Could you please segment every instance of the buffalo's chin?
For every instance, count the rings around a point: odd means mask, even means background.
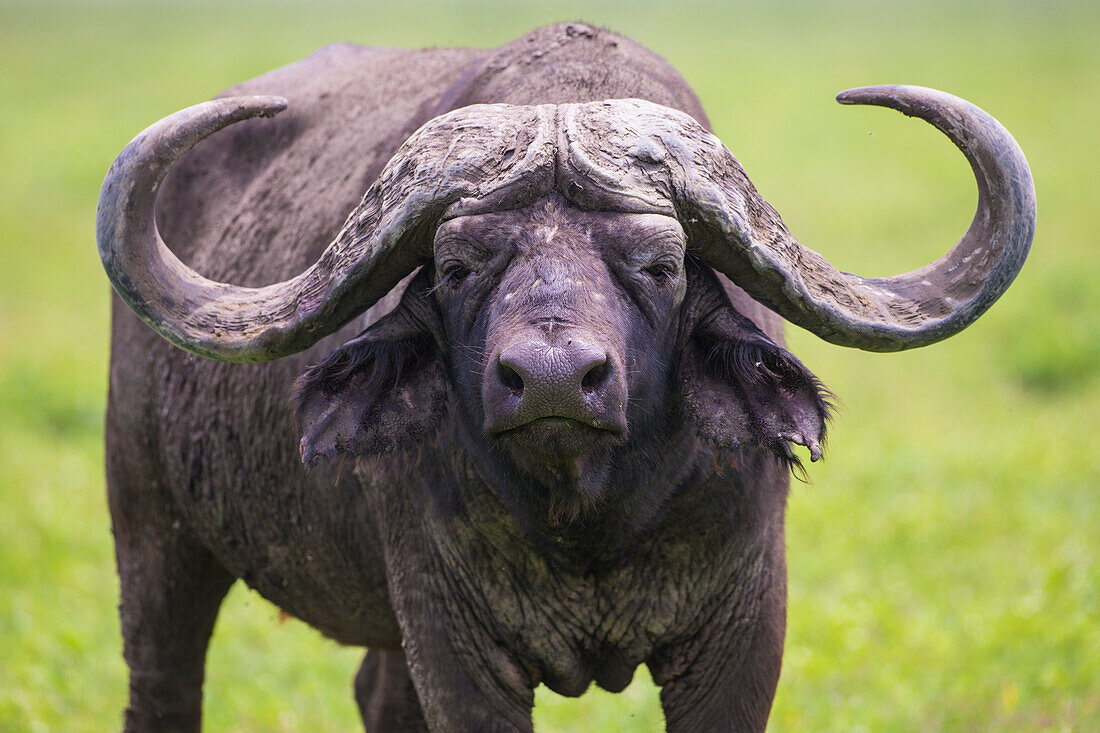
[[[585,517],[599,505],[604,494],[615,449],[626,440],[625,431],[618,432],[592,426],[583,422],[563,417],[550,417],[535,420],[497,434],[495,438],[508,453],[529,487],[540,493],[547,502],[547,518],[552,526],[567,525]]]

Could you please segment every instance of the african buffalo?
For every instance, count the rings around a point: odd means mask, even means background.
[[[836,344],[887,352],[933,343],[969,326],[1008,287],[1026,257],[1034,228],[1034,193],[1027,162],[1009,134],[987,114],[958,98],[920,87],[872,87],[841,93],[842,103],[882,105],[924,119],[945,133],[971,162],[979,189],[978,211],[967,234],[943,258],[908,274],[872,280],[841,272],[798,242],[717,138],[690,86],[661,58],[620,35],[579,24],[544,27],[498,49],[405,50],[336,45],[157,122],[125,147],[104,180],[96,231],[104,266],[120,298],[115,302],[106,437],[110,507],[117,547],[125,657],[131,671],[126,730],[198,730],[205,652],[220,602],[236,578],[338,642],[369,647],[353,689],[369,730],[530,731],[535,686],[577,696],[593,681],[612,692],[623,689],[642,662],[651,668],[671,731],[762,730],[777,685],[785,628],[784,509],[795,443],[819,458],[830,406],[821,383],[783,347],[781,316]]]

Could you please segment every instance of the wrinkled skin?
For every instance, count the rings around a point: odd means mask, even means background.
[[[107,436],[110,501],[121,581],[124,652],[132,673],[127,730],[195,730],[199,727],[204,654],[219,604],[236,577],[335,640],[371,648],[354,682],[367,730],[530,731],[534,687],[541,682],[562,694],[578,695],[592,682],[620,691],[644,662],[659,685],[669,731],[763,730],[778,678],[785,623],[783,520],[789,462],[785,436],[799,433],[822,440],[827,409],[817,380],[782,347],[778,321],[723,278],[685,256],[689,237],[676,220],[662,216],[580,210],[553,194],[519,209],[446,220],[427,233],[435,258],[351,327],[300,355],[261,365],[215,364],[173,349],[115,302]],[[579,25],[547,27],[496,51],[333,48],[232,91],[278,93],[292,99],[287,119],[238,125],[205,141],[176,168],[160,196],[157,221],[176,254],[209,275],[247,284],[276,281],[312,260],[395,147],[428,116],[475,101],[531,103],[642,96],[705,118],[689,88],[664,62],[620,36]]]

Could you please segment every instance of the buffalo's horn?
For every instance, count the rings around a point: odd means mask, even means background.
[[[571,197],[592,208],[634,208],[673,214],[693,233],[688,242],[695,254],[784,317],[833,343],[876,351],[893,351],[929,344],[957,333],[978,318],[1009,286],[1025,260],[1034,234],[1035,200],[1031,174],[1023,154],[1010,134],[994,118],[962,99],[934,90],[911,86],[880,86],[847,91],[838,96],[840,103],[885,105],[928,121],[944,133],[963,151],[973,167],[979,190],[978,210],[968,231],[947,254],[923,268],[890,278],[866,278],[838,271],[819,254],[801,245],[791,234],[776,211],[760,196],[735,157],[718,139],[688,115],[651,102],[627,99],[563,106],[567,141],[560,164],[573,180],[584,182]]]
[[[460,210],[467,199],[507,201],[510,196],[527,196],[542,177],[552,182],[555,135],[553,108],[486,105],[465,108],[429,121],[398,150],[316,263],[290,280],[254,289],[209,280],[182,263],[161,240],[154,219],[156,192],[172,165],[200,140],[233,123],[250,118],[275,115],[287,107],[286,99],[259,96],[223,98],[184,109],[152,125],[127,145],[109,170],[101,191],[97,216],[97,241],[105,270],[122,299],[153,329],[177,346],[203,356],[226,361],[259,362],[301,351],[357,316],[431,255],[431,250],[405,245],[447,209]]]
[[[925,120],[945,134],[962,151],[971,164],[979,190],[977,211],[967,232],[946,255],[919,269],[889,278],[866,278],[838,271],[821,256],[798,243],[772,207],[760,197],[732,155],[720,143],[712,148],[708,173],[694,169],[685,183],[687,197],[694,201],[703,218],[721,230],[722,235],[704,255],[708,262],[789,320],[834,343],[874,351],[894,351],[926,345],[947,338],[971,324],[1007,289],[1023,265],[1033,238],[1036,213],[1032,177],[1024,155],[1010,133],[991,116],[963,99],[942,92],[917,86],[878,86],[848,90],[837,96],[839,103],[882,105]]]

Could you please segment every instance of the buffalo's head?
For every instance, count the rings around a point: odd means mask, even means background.
[[[640,99],[529,107],[477,104],[429,121],[401,147],[317,263],[294,279],[258,289],[208,281],[179,262],[161,242],[152,218],[156,187],[174,161],[199,140],[234,121],[279,111],[285,103],[275,98],[228,98],[187,109],[152,126],[124,150],[104,183],[96,229],[104,264],[122,298],[158,333],[187,350],[224,361],[264,361],[302,350],[352,320],[419,266],[396,309],[305,373],[297,386],[303,457],[374,454],[414,443],[431,433],[448,410],[458,438],[473,453],[506,455],[503,465],[530,483],[571,483],[584,499],[598,496],[609,468],[624,451],[660,452],[686,416],[699,436],[724,447],[756,446],[790,460],[790,442],[804,445],[818,458],[827,408],[817,381],[800,363],[733,307],[716,269],[758,301],[831,342],[872,350],[897,350],[936,342],[968,326],[1007,288],[1025,259],[1034,229],[1034,195],[1027,163],[1010,135],[986,113],[951,95],[915,87],[876,87],[844,93],[841,102],[884,105],[925,119],[947,134],[971,161],[979,185],[979,209],[967,234],[942,258],[919,270],[891,278],[867,279],[841,272],[793,238],[774,209],[761,198],[732,154],[690,116]]]
[[[409,283],[398,308],[304,374],[298,385],[303,457],[371,454],[422,440],[448,410],[469,453],[503,455],[517,483],[563,493],[557,507],[573,514],[599,499],[611,464],[639,451],[660,452],[687,412],[699,435],[723,447],[760,446],[786,460],[792,457],[788,442],[806,444],[815,460],[820,453],[826,406],[814,376],[734,308],[715,274],[687,257],[688,236],[676,219],[665,215],[579,210],[552,194],[525,208],[452,218],[439,226],[434,237],[434,262]],[[484,461],[501,471],[500,459]]]

